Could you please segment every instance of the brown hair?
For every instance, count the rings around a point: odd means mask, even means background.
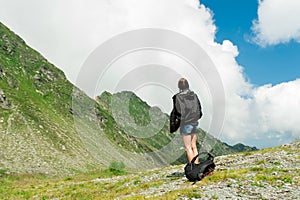
[[[189,89],[189,85],[187,80],[185,78],[181,78],[178,82],[178,87],[181,91],[187,89]]]

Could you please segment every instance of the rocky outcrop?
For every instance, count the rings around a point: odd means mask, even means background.
[[[15,53],[17,46],[17,42],[15,41],[9,40],[11,39],[7,36],[9,35],[4,34],[3,36],[2,34],[2,39],[4,42],[4,43],[0,45],[0,48],[4,50],[7,54],[8,55],[13,55]]]
[[[5,94],[1,89],[0,91],[0,107],[4,109],[11,109],[12,107],[12,105],[8,98],[7,98]]]
[[[3,79],[5,75],[5,73],[1,66],[0,67],[0,79]]]

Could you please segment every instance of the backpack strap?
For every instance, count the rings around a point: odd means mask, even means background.
[[[197,155],[192,159],[191,163],[194,163],[197,158],[198,157],[200,156],[198,155],[207,154],[209,156],[207,160],[213,160],[214,159],[214,155],[213,157],[209,152],[205,151],[203,152],[202,152]]]
[[[196,155],[192,160],[191,162],[193,165],[195,161],[199,155],[200,154]]]
[[[207,160],[213,160],[214,158],[214,156],[208,152],[207,153],[208,156]]]

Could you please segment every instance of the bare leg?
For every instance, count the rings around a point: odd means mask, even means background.
[[[196,141],[196,137],[195,136],[197,135],[193,134],[191,135],[182,135],[182,139],[183,139],[184,146],[187,156],[189,162],[191,162],[191,160],[198,154],[195,154],[195,152],[197,153],[197,147],[196,150],[194,149],[196,145],[196,142],[195,144],[194,146],[193,143],[194,139]],[[197,159],[195,163],[198,163],[198,161]]]
[[[191,140],[191,146],[193,154],[193,158],[194,157],[197,155],[198,155],[197,145],[196,144],[197,138],[197,134],[191,134],[191,138],[192,142]],[[196,165],[197,163],[198,165],[199,161],[198,157],[195,161]]]

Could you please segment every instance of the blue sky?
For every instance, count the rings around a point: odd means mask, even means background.
[[[274,85],[283,82],[291,81],[300,77],[300,58],[299,54],[300,50],[300,44],[293,40],[284,44],[279,44],[271,46],[261,47],[252,41],[253,33],[251,29],[253,20],[258,18],[257,12],[258,6],[258,0],[246,0],[248,1],[240,0],[201,0],[200,2],[210,9],[211,9],[214,14],[213,18],[217,27],[216,41],[220,43],[224,40],[230,40],[235,45],[237,45],[239,51],[239,55],[236,60],[244,68],[245,76],[255,85],[262,85],[270,83]]]

